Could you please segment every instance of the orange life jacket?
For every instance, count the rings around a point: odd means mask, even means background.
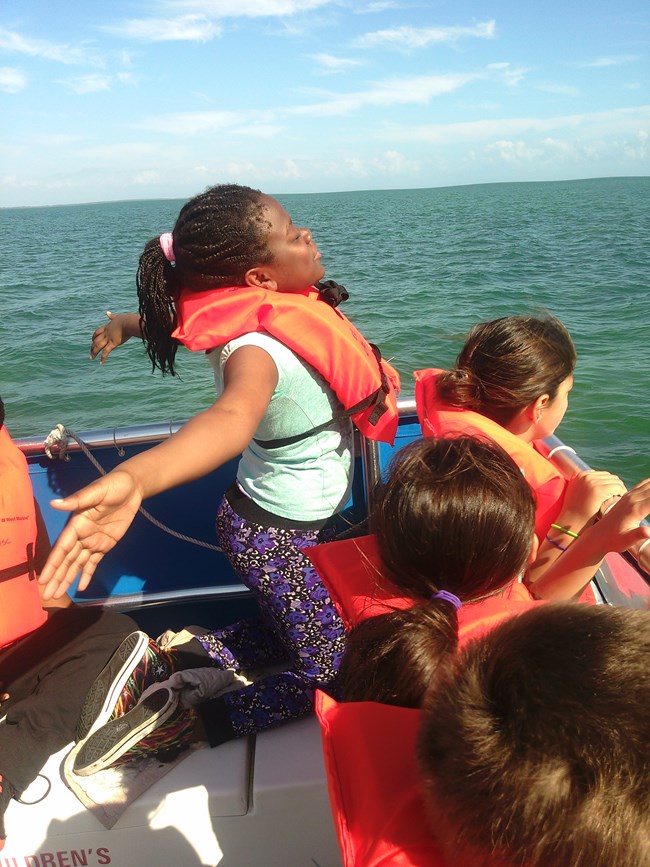
[[[402,708],[369,702],[339,704],[324,693],[316,691],[316,712],[320,723],[329,795],[337,835],[345,867],[446,867],[427,820],[419,782],[416,755],[416,739],[421,715],[419,710]]]
[[[494,421],[474,411],[448,406],[440,400],[437,390],[437,379],[442,371],[438,369],[427,369],[413,372],[416,382],[415,398],[418,415],[423,435],[437,437],[466,434],[479,434],[491,439],[503,448],[521,469],[536,498],[535,533],[539,542],[543,542],[550,527],[561,511],[567,480],[558,468],[539,451],[544,449],[543,443],[527,443]]]
[[[25,457],[13,442],[4,425],[0,430],[0,648],[10,644],[42,625],[48,617],[42,607],[34,567],[34,558],[37,530],[33,493],[30,481]]]
[[[327,381],[346,411],[363,434],[370,439],[393,443],[398,423],[396,393],[399,389],[399,375],[339,310],[320,300],[318,291],[311,286],[299,293],[281,293],[245,286],[215,289],[199,292],[181,291],[177,304],[178,325],[172,336],[194,351],[208,351],[246,333],[264,331],[277,339],[316,369]]]
[[[374,535],[321,544],[305,550],[330,594],[332,600],[348,630],[366,618],[399,609],[406,609],[414,605],[417,601],[389,581],[384,574]],[[523,584],[514,581],[499,594],[476,602],[463,604],[458,613],[459,644],[463,644],[472,638],[485,634],[505,619],[542,603],[534,599]]]

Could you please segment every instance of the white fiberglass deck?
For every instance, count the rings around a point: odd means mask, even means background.
[[[293,867],[342,867],[328,801],[318,725],[313,716],[248,739],[234,740],[214,749],[202,748],[191,753],[128,807],[111,830],[107,830],[65,785],[59,772],[67,749],[52,757],[43,770],[52,783],[52,790],[41,803],[31,806],[11,802],[6,813],[7,842],[0,856],[0,867],[94,867],[99,864],[114,867]],[[26,792],[23,798],[36,797],[44,790],[40,778]]]

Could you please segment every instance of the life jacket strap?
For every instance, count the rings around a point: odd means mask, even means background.
[[[381,386],[371,394],[350,408],[340,413],[335,414],[332,418],[302,433],[286,437],[269,440],[261,440],[254,437],[253,441],[265,449],[272,449],[281,448],[293,444],[322,431],[345,419],[362,412],[372,406],[373,410],[368,419],[369,424],[376,425],[381,417],[387,410],[386,395],[390,393],[390,384],[383,368],[380,350],[375,344],[369,344],[377,362],[381,379]]]
[[[0,570],[0,583],[21,576],[28,572],[29,580],[36,580],[34,553],[34,543],[29,543],[26,547],[26,561]]]

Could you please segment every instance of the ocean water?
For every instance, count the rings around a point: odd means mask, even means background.
[[[344,284],[351,294],[344,311],[401,371],[405,396],[413,393],[411,371],[420,367],[449,365],[455,358],[467,329],[479,319],[546,309],[562,319],[576,340],[578,363],[569,411],[557,433],[593,466],[619,473],[628,484],[650,476],[650,272],[648,258],[650,235],[650,177],[558,182],[477,185],[445,188],[278,196],[297,224],[311,227],[330,277]],[[210,404],[213,398],[212,374],[203,356],[180,350],[178,378],[154,376],[142,345],[135,340],[115,352],[104,366],[89,361],[90,336],[109,310],[121,312],[137,310],[134,280],[138,257],[146,240],[171,228],[183,200],[148,200],[55,207],[0,209],[4,246],[0,287],[0,392],[7,406],[7,426],[14,436],[44,436],[59,422],[76,431],[157,421],[182,420]]]

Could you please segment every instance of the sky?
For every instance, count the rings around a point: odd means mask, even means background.
[[[238,182],[277,194],[350,190],[418,188],[514,181],[538,181],[650,174],[650,3],[646,0],[438,0],[109,0],[4,0],[0,9],[0,206],[25,206],[136,199],[187,198],[217,182]]]

